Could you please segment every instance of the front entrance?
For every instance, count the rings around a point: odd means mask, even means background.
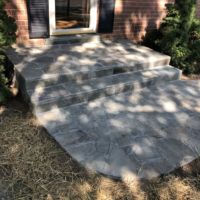
[[[49,0],[49,8],[50,34],[53,35],[76,34],[81,33],[94,33],[96,32],[97,22],[97,1],[99,0]]]

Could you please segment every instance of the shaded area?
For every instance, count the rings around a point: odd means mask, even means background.
[[[122,136],[130,135],[134,128],[141,128],[143,123],[138,122],[140,126],[137,125],[138,118],[134,123],[134,116],[126,110],[127,103],[131,108],[135,106],[134,102],[126,101],[126,94],[122,99],[121,103],[125,110],[115,116],[110,113],[110,117],[108,117],[110,108],[103,105],[100,106],[103,112],[85,106],[64,108],[66,101],[63,97],[74,81],[80,85],[81,90],[91,90],[94,86],[87,84],[86,79],[97,78],[93,85],[104,85],[104,82],[98,82],[101,76],[110,76],[117,71],[112,68],[119,67],[123,68],[131,67],[134,72],[140,70],[147,70],[169,62],[169,57],[153,51],[145,47],[139,46],[127,41],[120,42],[102,41],[95,43],[88,43],[72,45],[46,46],[42,48],[25,48],[13,49],[8,52],[20,73],[22,92],[30,91],[31,99],[34,106],[34,111],[40,121],[49,131],[53,136],[57,133],[61,134],[60,139],[56,138],[58,142],[63,141],[63,137],[68,137],[65,139],[75,143],[84,142],[83,148],[88,141],[90,149],[83,149],[74,154],[73,150],[67,148],[67,151],[75,158],[87,166],[86,160],[87,152],[92,153],[93,157],[89,158],[89,163],[94,156],[98,159],[94,163],[94,169],[103,173],[116,177],[131,176],[132,170],[134,175],[137,175],[142,167],[141,162],[135,159],[124,158],[129,150],[125,145],[117,144],[118,137]],[[166,81],[171,80],[177,79],[177,75],[172,79],[168,72],[161,76],[161,72],[157,71],[156,76],[160,79],[159,83],[166,79]],[[36,103],[37,99],[47,98],[46,110],[51,111],[48,113],[41,113],[40,107],[43,109],[45,105],[43,103],[41,106]],[[152,74],[148,71],[140,77],[145,80],[145,75],[150,81],[144,86],[153,85]],[[62,100],[60,104],[56,101],[49,102],[53,96]],[[147,169],[153,176],[161,174],[164,171],[153,172],[149,169]],[[123,73],[127,71],[121,71],[111,79],[112,82]],[[125,167],[133,165],[130,170],[123,171],[122,162]],[[163,162],[158,155],[152,162]],[[124,124],[124,127],[115,127],[113,123],[119,124]],[[71,80],[68,76],[70,73],[72,78],[77,76],[77,80]],[[169,165],[165,172],[175,168]],[[60,90],[61,83],[65,84],[64,90]],[[113,169],[110,169],[110,163],[115,162]],[[75,73],[87,72],[81,76]],[[143,174],[144,178],[152,175]],[[97,72],[103,72],[99,77]],[[113,104],[119,100],[113,99]],[[109,155],[111,150],[114,156]],[[104,160],[104,153],[106,157],[107,161]],[[119,153],[121,158],[116,158]],[[143,73],[137,72],[137,76]],[[109,158],[115,158],[110,162]],[[77,96],[80,97],[78,89]],[[98,155],[99,151],[103,154]],[[149,118],[148,115],[143,117]],[[124,157],[123,161],[120,160]],[[67,78],[64,78],[65,74]]]
[[[56,106],[51,110],[45,113],[38,113],[36,108],[36,114],[39,121],[67,152],[74,158],[88,168],[116,178],[120,178],[124,180],[141,178],[148,179],[169,173],[175,169],[188,163],[199,157],[200,149],[199,120],[200,122],[200,106],[199,102],[200,94],[200,81],[174,81],[168,83],[168,85],[162,85],[157,88],[146,89],[140,93],[127,93],[110,97],[99,99],[88,104],[75,105],[64,108],[56,108]]]
[[[0,162],[0,197],[11,200],[23,199],[86,199],[109,200],[126,199],[131,200],[158,199],[162,200],[167,199],[199,199],[200,193],[199,177],[200,171],[200,164],[199,159],[181,169],[178,170],[167,176],[161,177],[149,182],[127,182],[123,183],[119,181],[115,181],[105,177],[87,172],[82,168],[55,143],[43,129],[36,124],[32,114],[25,109],[25,105],[22,103],[22,99],[18,99],[10,102],[6,105],[0,107],[0,153],[1,157]]]
[[[127,0],[117,0],[116,3],[115,10],[116,10],[114,26],[114,35],[119,36],[123,36],[138,42],[141,41],[146,34],[147,31],[158,28],[162,20],[166,13],[165,12],[165,5],[168,3],[172,3],[175,1],[173,0],[165,0],[161,1],[157,0],[149,1],[134,1],[134,2]]]
[[[105,41],[98,38],[98,40],[93,42],[75,43],[76,44],[64,45],[46,46],[39,48],[22,48],[10,49],[8,52],[9,57],[15,65],[18,72],[21,85],[21,89],[23,93],[28,93],[33,97],[37,96],[42,97],[48,92],[48,97],[61,97],[65,96],[66,92],[72,90],[77,93],[82,91],[76,91],[76,88],[74,84],[78,84],[80,89],[82,87],[85,91],[93,88],[88,80],[92,79],[97,82],[93,86],[104,87],[107,83],[112,84],[121,78],[122,83],[128,81],[126,77],[132,77],[131,74],[139,70],[147,70],[159,66],[168,65],[170,60],[168,56],[163,55],[143,46],[135,45],[131,42],[126,40],[114,41]],[[138,82],[147,82],[147,80],[154,82],[149,78],[153,77],[147,72],[144,77],[139,78]],[[169,72],[166,71],[164,79],[170,79],[170,67],[166,66],[166,67]],[[66,91],[61,92],[52,90],[53,88],[62,89],[62,83]],[[158,69],[154,74],[158,79],[162,79],[159,75]],[[138,72],[138,77],[142,76],[143,72]],[[174,68],[174,75],[177,75]],[[147,83],[140,86],[144,87]],[[53,107],[55,103],[49,106]],[[118,88],[120,91],[120,84]],[[125,73],[130,71],[131,73]],[[99,89],[98,92],[102,92]]]

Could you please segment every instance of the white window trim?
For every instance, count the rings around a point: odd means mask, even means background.
[[[55,2],[57,0],[49,0],[49,19],[50,35],[58,35],[71,34],[88,33],[95,33],[97,28],[98,14],[98,0],[90,0],[90,6],[91,4],[90,13],[90,19],[89,28],[83,28],[65,29],[56,29],[56,19]]]

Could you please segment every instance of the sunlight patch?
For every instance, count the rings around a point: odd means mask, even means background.
[[[170,101],[166,102],[162,102],[162,104],[164,111],[169,112],[176,112],[177,111],[177,107],[175,103],[173,101]]]

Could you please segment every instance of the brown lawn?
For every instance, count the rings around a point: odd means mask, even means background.
[[[135,199],[139,200],[144,199],[150,199],[154,200],[159,199],[163,200],[176,199],[182,200],[187,199],[200,199],[200,160],[195,161],[189,165],[166,176],[147,182],[124,182],[113,180],[107,177],[89,172],[85,170],[60,148],[58,144],[51,138],[43,128],[39,126],[25,104],[21,102],[21,98],[15,98],[5,105],[0,106],[0,199],[19,200],[28,200],[32,199],[39,200],[65,200],[69,199],[78,200],[113,200],[118,199],[123,200]]]

